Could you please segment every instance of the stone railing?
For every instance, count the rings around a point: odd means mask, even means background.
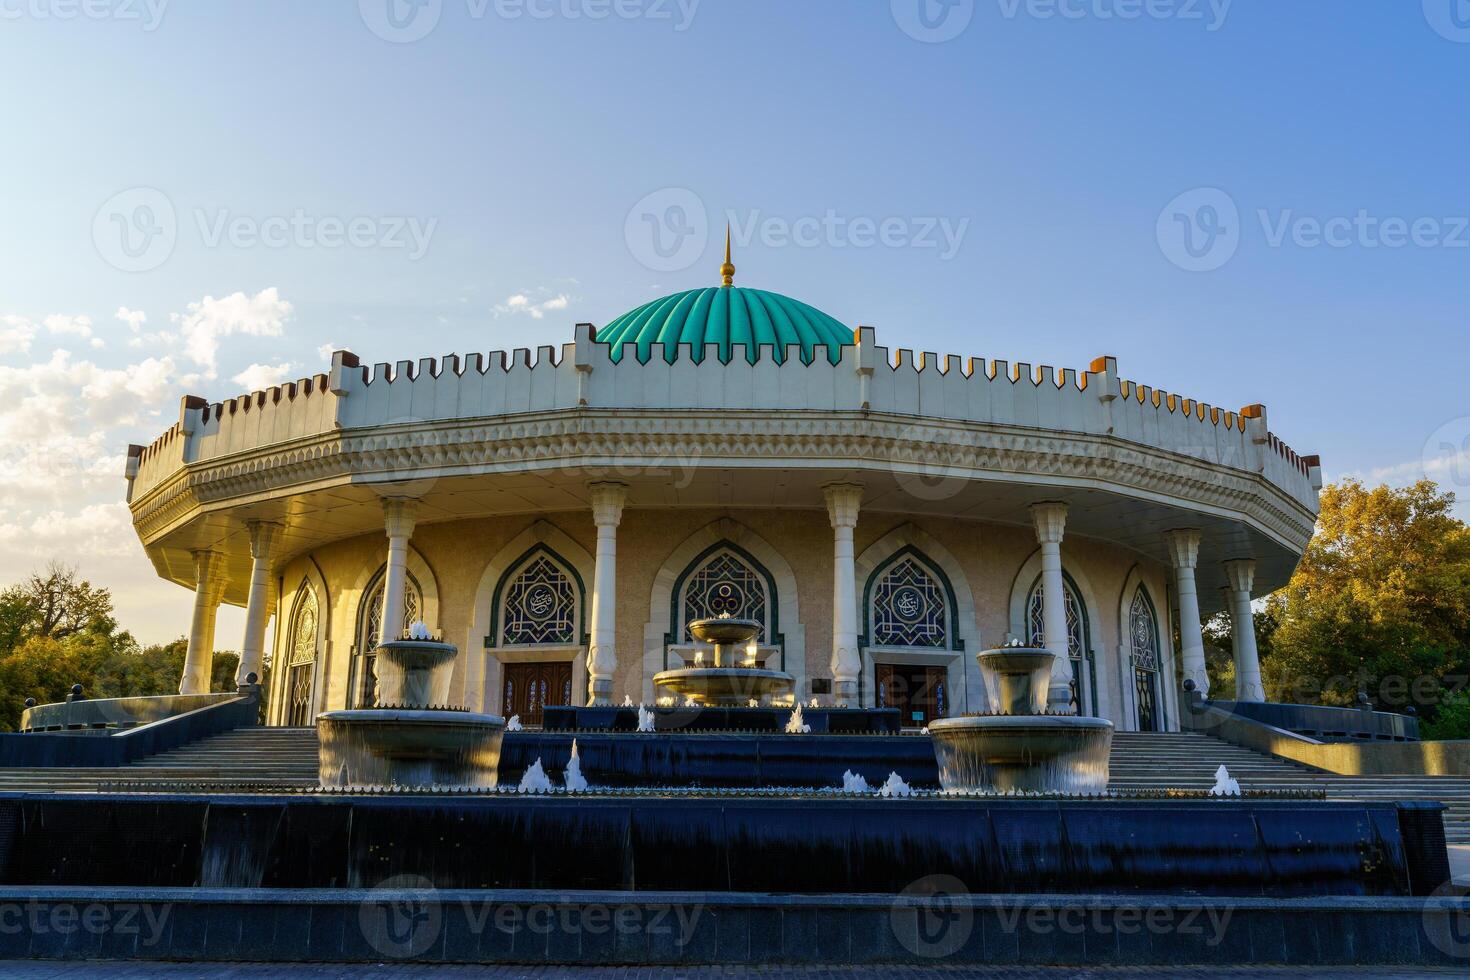
[[[763,346],[752,364],[739,344],[722,363],[717,345],[707,345],[700,358],[685,344],[672,362],[665,361],[663,345],[654,345],[643,363],[630,343],[617,363],[590,325],[578,325],[573,344],[528,350],[364,366],[351,352],[336,352],[330,373],[213,405],[185,398],[178,423],[150,446],[130,449],[130,500],[136,500],[188,464],[235,457],[287,443],[300,446],[303,459],[314,451],[310,438],[352,430],[574,410],[580,408],[872,413],[1113,438],[1258,475],[1314,514],[1322,476],[1316,458],[1299,456],[1268,430],[1265,408],[1257,404],[1231,412],[1121,379],[1114,358],[1098,358],[1086,371],[912,352],[878,346],[872,328],[862,328],[833,364],[821,348],[808,363],[794,344],[779,361]]]

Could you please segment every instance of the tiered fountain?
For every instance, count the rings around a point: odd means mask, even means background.
[[[447,707],[456,647],[431,639],[425,625],[416,622],[405,638],[384,643],[377,649],[376,670],[380,708],[325,712],[317,717],[320,783],[329,788],[406,788],[410,787],[491,788],[496,787],[505,721],[502,717],[472,713],[463,708]]]
[[[990,683],[993,714],[937,720],[930,724],[941,784],[946,791],[1007,793],[1012,792],[1101,793],[1107,788],[1113,725],[1106,719],[1047,713],[1047,696],[1055,653],[1045,649],[1014,646],[980,652],[977,658]]]
[[[745,707],[752,701],[792,700],[795,682],[792,674],[762,668],[750,657],[741,663],[738,651],[752,642],[762,626],[758,621],[724,615],[690,622],[689,631],[695,640],[713,646],[713,666],[695,666],[660,672],[654,678],[655,687],[668,695],[691,701],[700,706]]]

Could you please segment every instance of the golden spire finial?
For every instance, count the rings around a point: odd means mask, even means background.
[[[727,228],[724,263],[721,267],[722,285],[726,287],[732,287],[736,269],[732,262],[731,243],[731,230],[727,222]]]

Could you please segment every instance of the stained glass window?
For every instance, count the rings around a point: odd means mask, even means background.
[[[313,662],[316,658],[319,614],[317,597],[310,585],[305,585],[297,605],[291,630],[290,665],[295,665]]]
[[[895,564],[881,576],[874,589],[872,601],[872,643],[878,645],[947,648],[947,604],[941,584],[918,562],[911,558],[905,558]]]
[[[1141,585],[1132,601],[1129,614],[1131,651],[1134,664],[1138,668],[1154,671],[1158,671],[1159,661],[1159,637],[1155,612]]]
[[[754,620],[763,624],[756,642],[765,642],[769,626],[769,599],[761,576],[732,551],[724,550],[716,553],[687,578],[681,604],[684,641],[692,642],[686,625],[695,620],[723,615]]]
[[[1069,654],[1075,659],[1082,657],[1087,649],[1086,623],[1081,606],[1069,582],[1064,581],[1064,595]],[[1043,646],[1045,641],[1043,602],[1043,585],[1039,580],[1030,594],[1027,609],[1027,619],[1029,631],[1029,642],[1038,647]]]
[[[384,605],[386,582],[381,577],[367,600],[365,619],[364,650],[370,653],[379,647]],[[396,635],[387,639],[395,639],[405,633],[412,624],[421,618],[422,600],[417,587],[410,578],[406,583],[404,593],[404,609],[403,616]]]
[[[501,643],[505,645],[522,644],[570,644],[576,642],[576,618],[577,596],[573,581],[564,569],[547,556],[541,554],[524,567],[505,591],[502,619]]]

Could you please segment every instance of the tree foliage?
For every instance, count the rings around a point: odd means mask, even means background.
[[[1344,705],[1353,703],[1360,689],[1382,708],[1393,709],[1411,704],[1432,718],[1445,694],[1460,689],[1470,669],[1470,528],[1452,515],[1455,497],[1427,479],[1405,488],[1367,487],[1354,479],[1324,488],[1317,532],[1289,585],[1269,598],[1257,619],[1268,695],[1274,700]]]
[[[181,638],[168,644],[141,646],[130,633],[117,629],[110,592],[79,579],[75,569],[53,562],[46,570],[0,592],[0,731],[17,731],[26,698],[33,698],[41,704],[63,701],[74,684],[81,684],[89,699],[176,694],[182,671],[187,643]],[[237,654],[223,652],[215,654],[211,689],[219,692],[234,689]]]

